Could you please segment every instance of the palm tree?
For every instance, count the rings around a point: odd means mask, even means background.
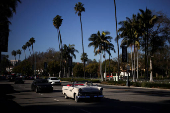
[[[63,58],[64,58],[66,63],[66,67],[67,67],[67,63],[69,58],[72,57],[74,57],[76,59],[75,51],[76,52],[77,52],[79,51],[74,48],[75,45],[74,44],[70,45],[70,43],[68,47],[66,44],[64,44],[62,50],[63,51],[62,54]],[[71,66],[70,68],[70,73],[71,71]]]
[[[35,43],[35,39],[33,37],[31,38],[30,38],[29,42],[32,46],[33,56],[33,66],[34,64],[34,55],[33,44]],[[35,71],[33,72],[37,72],[36,71],[35,65],[34,67]],[[35,73],[34,74],[35,76]]]
[[[11,53],[13,57],[14,55],[15,59],[16,61],[16,54],[17,54],[15,50],[14,49]]]
[[[21,3],[21,1],[19,0],[1,0],[0,3],[0,11],[1,9],[0,13],[1,17],[0,15],[0,35],[1,33],[0,40],[0,65],[1,63],[1,52],[7,52],[8,44],[8,39],[9,33],[10,31],[9,26],[11,23],[9,20],[9,18],[13,17],[13,13],[16,13],[17,2]]]
[[[148,44],[149,36],[149,32],[148,34],[149,29],[153,27],[157,19],[156,15],[152,15],[152,14],[151,10],[150,10],[146,8],[146,10],[145,11],[141,9],[139,9],[141,14],[139,15],[140,21],[141,26],[142,24],[143,32],[145,35],[143,39],[145,40],[145,69],[146,71],[147,70],[146,72],[145,70],[145,75],[146,75],[148,79]]]
[[[26,44],[25,44],[29,49],[30,54],[31,56],[31,52],[29,47],[31,46],[30,42],[26,42]]]
[[[16,54],[20,55],[19,56],[19,60],[20,60],[21,50],[19,48],[16,52]]]
[[[25,55],[25,59],[26,59],[26,55],[25,51],[27,47],[26,45],[23,45],[22,48],[24,51]]]
[[[117,43],[118,55],[118,82],[119,80],[119,73],[120,69],[119,64],[119,50],[118,37],[117,25],[117,21],[116,10],[116,4],[115,0],[114,1],[115,12],[115,16],[116,28],[116,37]]]
[[[87,62],[88,58],[88,57],[87,53],[82,54],[84,53],[82,53],[81,58],[82,63],[83,62]]]
[[[62,20],[61,16],[57,15],[57,16],[53,18],[53,24],[56,29],[57,29],[58,35],[59,49],[60,51],[61,49],[60,57],[61,55],[60,66],[61,77],[63,77],[62,64],[63,66],[62,61],[63,61],[62,56],[62,48],[61,50],[62,46],[62,41],[61,36],[60,29],[59,29],[62,23],[63,18]]]
[[[108,36],[105,35],[110,33],[108,32],[102,32],[102,33],[101,35],[99,31],[98,30],[97,34],[92,34],[88,40],[91,41],[88,46],[89,47],[93,46],[94,47],[94,51],[95,55],[100,54],[100,71],[101,79],[103,82],[102,69],[102,65],[101,67],[102,61],[102,52],[105,51],[110,55],[110,51],[109,49],[110,47],[112,51],[112,47],[114,51],[114,47],[113,44],[110,43],[110,39],[111,41],[112,37]]]
[[[74,9],[76,12],[74,13],[78,13],[78,16],[80,16],[81,32],[82,40],[82,44],[83,54],[84,56],[84,50],[83,37],[83,32],[82,25],[81,14],[84,10],[85,13],[85,8],[83,6],[85,5],[80,2],[78,2],[77,4],[76,2]],[[85,77],[85,60],[84,62],[84,79]]]

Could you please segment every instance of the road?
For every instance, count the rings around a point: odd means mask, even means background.
[[[20,112],[34,113],[32,112],[41,113],[102,113],[106,112],[111,113],[115,113],[119,112],[120,113],[124,112],[133,113],[158,113],[167,111],[167,109],[169,113],[170,101],[170,90],[151,89],[145,88],[139,88],[122,86],[100,85],[104,88],[103,93],[105,97],[100,102],[92,101],[81,101],[77,103],[72,99],[65,99],[61,92],[61,90],[62,86],[67,84],[69,83],[67,82],[62,82],[61,86],[55,86],[53,87],[54,91],[50,93],[36,93],[31,91],[30,88],[32,81],[33,80],[25,80],[25,84],[15,84],[12,82],[4,81],[0,81],[0,86],[5,85],[9,85],[15,90],[12,92],[5,95],[12,97],[11,98],[11,100],[17,104],[19,107],[20,105],[22,109],[18,108]],[[10,103],[8,107],[9,109],[10,107]],[[17,109],[17,107],[13,108]]]

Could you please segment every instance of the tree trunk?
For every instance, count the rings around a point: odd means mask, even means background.
[[[102,70],[102,53],[100,53],[100,69],[101,81],[103,81]]]
[[[132,68],[131,67],[132,71],[132,77],[133,75],[133,62],[132,49],[132,45],[131,47],[131,56]]]
[[[138,79],[138,46],[137,48],[137,81]]]
[[[115,15],[116,27],[116,34],[117,42],[118,54],[118,82],[119,80],[119,75],[120,73],[119,70],[120,72],[119,68],[120,70],[119,63],[119,50],[118,37],[117,25],[117,21],[116,10],[116,4],[115,0],[114,1],[115,11]]]
[[[106,52],[105,54],[105,82],[106,80],[107,75],[106,72]]]
[[[81,28],[81,32],[82,40],[82,44],[83,54],[84,56],[84,51],[83,38],[83,32],[82,25],[81,16],[80,14],[80,18]],[[85,78],[85,59],[84,61],[84,80]]]
[[[150,72],[151,70],[150,75],[150,82],[153,82],[153,78],[152,71],[152,58],[150,58]]]
[[[136,76],[135,71],[136,71],[135,66],[135,39],[134,41],[134,71],[133,82],[136,82],[135,78],[136,80]]]

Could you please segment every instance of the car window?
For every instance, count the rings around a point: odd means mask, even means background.
[[[59,80],[56,78],[51,78],[51,80]]]
[[[35,82],[39,83],[47,83],[49,82],[45,79],[42,79]]]

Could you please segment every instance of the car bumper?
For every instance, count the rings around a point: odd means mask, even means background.
[[[98,96],[76,96],[79,98],[103,98],[105,96],[101,95],[96,95]]]

